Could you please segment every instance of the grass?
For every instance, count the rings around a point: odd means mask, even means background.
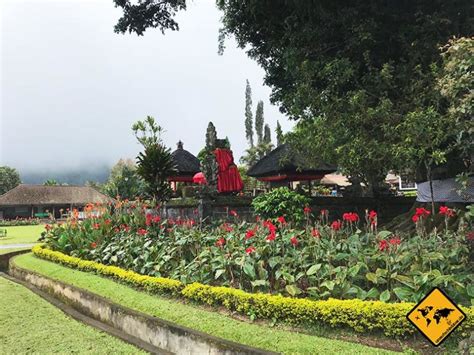
[[[36,243],[41,234],[44,230],[44,225],[32,225],[28,226],[18,226],[4,227],[0,227],[0,229],[7,229],[7,237],[0,237],[0,245],[32,243]]]
[[[269,327],[240,321],[219,313],[210,311],[136,290],[109,279],[103,278],[94,274],[78,271],[47,261],[35,257],[31,254],[25,254],[15,258],[15,264],[23,268],[35,271],[44,275],[90,291],[129,308],[216,336],[247,345],[282,353],[295,354],[331,353],[356,354],[388,354],[393,352],[349,342],[282,330],[276,327]]]
[[[23,250],[29,250],[32,248],[28,248],[28,247],[26,248],[12,248],[4,249],[0,249],[0,255],[6,254],[12,252]]]
[[[108,354],[117,354],[144,353],[135,347],[105,333],[83,324],[67,316],[59,310],[26,288],[20,285],[0,277],[0,292],[1,296],[0,309],[0,352],[2,354],[35,353],[43,354],[50,353]]]

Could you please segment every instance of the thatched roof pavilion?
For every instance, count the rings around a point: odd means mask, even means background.
[[[323,162],[316,167],[311,167],[306,163],[304,158],[295,151],[287,144],[283,144],[273,150],[261,159],[247,171],[247,175],[262,181],[271,182],[281,182],[304,181],[319,180],[325,175],[336,171],[337,167]]]
[[[180,140],[177,144],[177,149],[173,152],[171,154],[177,170],[177,174],[173,176],[168,177],[168,181],[173,182],[193,182],[193,177],[196,173],[200,172],[200,163],[199,159],[188,151],[183,149],[183,144]]]
[[[113,201],[113,199],[103,194],[91,187],[83,186],[56,186],[30,185],[22,184],[0,196],[0,218],[4,218],[8,219],[21,217],[22,218],[37,217],[41,214],[50,213],[56,218],[60,217],[60,209],[64,210],[74,208],[80,209],[89,203],[98,203],[105,204]]]

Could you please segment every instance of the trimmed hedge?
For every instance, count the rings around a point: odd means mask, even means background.
[[[324,324],[334,328],[341,327],[347,327],[359,332],[381,332],[387,336],[402,336],[413,334],[416,330],[406,319],[406,315],[415,305],[411,303],[385,303],[380,301],[344,300],[331,299],[322,301],[286,297],[259,293],[253,294],[238,289],[210,286],[197,283],[185,285],[179,281],[165,278],[143,275],[116,267],[85,260],[47,249],[42,246],[34,246],[31,251],[38,257],[84,271],[92,271],[105,276],[109,276],[133,286],[144,289],[150,292],[178,296],[203,304],[220,307],[246,315],[253,315],[261,319],[279,320],[297,325],[306,324]],[[461,307],[468,317],[456,331],[459,336],[474,330],[474,308]]]

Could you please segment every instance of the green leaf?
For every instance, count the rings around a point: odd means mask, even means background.
[[[372,273],[367,273],[366,276],[367,279],[373,283],[377,284],[378,279],[376,274]]]
[[[245,263],[243,269],[244,273],[246,274],[253,279],[254,279],[256,275],[255,272],[253,265],[249,263]]]
[[[295,296],[301,293],[301,291],[297,286],[293,285],[287,285],[285,288],[288,293],[289,294],[294,297]]]
[[[380,295],[380,298],[379,296],[380,301],[384,302],[388,302],[390,300],[390,296],[391,296],[389,291],[387,290],[383,291]]]
[[[316,264],[312,266],[311,266],[306,273],[309,276],[313,275],[319,271],[321,269],[322,265],[323,264]]]
[[[334,281],[330,281],[328,280],[321,283],[322,284],[320,285],[325,287],[331,291],[333,290],[335,286],[335,282]]]
[[[386,238],[392,234],[392,232],[388,231],[381,231],[378,233],[378,237],[380,237],[380,238],[384,239]]]
[[[471,284],[466,287],[467,293],[470,297],[474,297],[474,285],[472,284]]]
[[[251,285],[254,287],[263,286],[265,286],[269,283],[265,280],[254,280],[256,281],[251,281]]]
[[[225,273],[225,269],[218,269],[217,271],[216,269],[215,278],[216,279],[218,279],[221,275]]]
[[[372,299],[374,299],[378,297],[379,296],[379,292],[375,287],[373,288],[372,288],[367,292],[366,297]]]
[[[402,301],[410,301],[413,294],[413,291],[406,287],[397,287],[393,289],[393,291],[398,298]]]

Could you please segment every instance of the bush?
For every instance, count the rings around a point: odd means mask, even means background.
[[[301,223],[305,218],[302,206],[309,205],[310,199],[291,190],[285,187],[281,187],[272,190],[255,198],[252,202],[252,205],[256,213],[260,216],[266,219],[275,219],[281,216],[285,217],[288,222]]]
[[[253,294],[239,290],[226,287],[216,287],[195,283],[184,285],[179,281],[142,275],[118,268],[69,256],[62,253],[49,250],[41,246],[36,246],[31,250],[38,257],[81,270],[95,272],[101,275],[112,277],[129,285],[155,293],[177,295],[198,303],[225,308],[231,311],[261,319],[276,320],[298,325],[318,325],[322,324],[332,327],[347,327],[359,332],[372,332],[383,333],[388,336],[405,336],[415,332],[415,328],[404,318],[414,305],[410,303],[403,303],[389,304],[378,301],[344,300],[330,299],[326,301],[314,301],[259,293]],[[455,334],[471,330],[474,325],[474,308],[462,308],[468,317]]]
[[[18,219],[6,220],[0,220],[0,227],[17,226],[40,225],[39,224],[41,223],[40,219],[36,218],[16,218]]]
[[[68,223],[48,228],[46,242],[52,249],[85,259],[134,271],[140,274],[176,279],[186,284],[197,282],[210,285],[230,286],[248,291],[278,293],[321,300],[327,298],[417,302],[435,286],[440,287],[458,303],[470,305],[474,296],[474,274],[471,260],[472,232],[467,229],[457,232],[423,233],[426,211],[422,208],[416,223],[420,234],[412,236],[396,235],[388,231],[377,231],[377,217],[374,210],[367,214],[365,224],[356,213],[345,213],[342,221],[327,221],[327,214],[321,214],[316,222],[310,220],[311,212],[308,208],[303,209],[308,222],[305,228],[294,228],[283,219],[274,222],[266,220],[250,224],[242,221],[234,210],[230,212],[234,222],[203,226],[193,220],[174,219],[163,220],[158,216],[143,212],[147,207],[137,202],[118,202],[114,214],[104,209],[101,217],[94,217],[94,211],[83,221],[72,220]],[[448,222],[453,212],[448,209],[444,216]]]

